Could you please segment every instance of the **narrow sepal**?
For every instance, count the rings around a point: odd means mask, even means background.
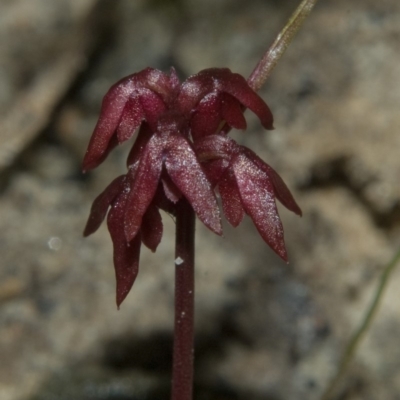
[[[224,159],[217,159],[202,163],[202,167],[207,177],[210,182],[212,187],[214,188],[218,183],[229,166],[229,161],[228,161]]]
[[[242,146],[243,152],[262,170],[269,176],[273,185],[276,197],[281,203],[284,206],[289,210],[302,217],[302,212],[289,189],[283,180],[280,176],[271,166],[267,164],[252,151],[249,149]]]
[[[152,68],[146,68],[137,74],[138,78],[138,83],[141,84],[141,87],[145,87],[156,93],[160,95],[164,102],[169,102],[171,94],[174,92],[174,80],[171,81],[171,76],[159,70]]]
[[[220,108],[221,101],[219,97],[216,93],[211,93],[204,97],[197,107],[191,119],[190,123],[191,129],[191,134],[194,141],[198,138],[216,133],[217,130],[221,121],[221,112]]]
[[[238,100],[237,100],[232,96],[224,92],[221,96],[221,119],[225,120],[227,124],[233,128],[243,130],[247,129],[247,124],[245,119],[243,115],[243,110]]]
[[[176,205],[166,197],[162,184],[159,184],[155,193],[153,203],[160,209],[173,216],[176,214]]]
[[[99,119],[92,135],[83,163],[83,170],[87,171],[96,167],[100,164],[103,159],[103,155],[107,151],[108,145],[114,133],[118,126],[125,105],[133,89],[133,83],[132,79],[127,79],[112,86],[105,96],[103,100]]]
[[[188,141],[178,133],[170,136],[166,150],[165,165],[168,173],[174,183],[190,203],[200,220],[211,230],[218,235],[222,235],[222,229],[218,205],[210,183],[200,165],[195,154]]]
[[[149,124],[155,129],[158,116],[166,107],[164,101],[169,102],[172,90],[169,76],[160,71],[150,68],[144,70],[124,78],[112,86],[103,99],[100,116],[93,133],[83,163],[83,170],[86,171],[95,168],[103,161],[110,150],[110,143],[115,148],[115,142],[121,142],[130,137],[143,119],[148,119]],[[120,122],[123,125],[119,128]]]
[[[146,88],[142,88],[144,89],[140,89],[140,103],[142,107],[144,112],[144,116],[147,122],[150,126],[154,132],[157,128],[158,120],[162,113],[166,110],[166,106],[160,95]]]
[[[141,227],[141,237],[143,244],[147,247],[153,252],[155,252],[158,246],[161,241],[163,232],[163,226],[161,214],[156,206],[150,204],[150,206],[144,215]]]
[[[182,194],[180,191],[173,182],[166,171],[167,170],[164,170],[161,177],[161,180],[165,195],[168,199],[169,200],[175,204],[181,198]]]
[[[128,168],[138,163],[145,148],[153,133],[149,126],[146,122],[141,125],[136,139],[127,158],[127,166]]]
[[[237,99],[243,106],[248,108],[258,116],[263,126],[267,129],[273,129],[273,116],[267,104],[262,99],[248,84],[244,77],[238,74],[232,72],[226,68],[209,68],[201,71],[197,74],[190,77],[182,84],[182,88],[178,100],[178,106],[188,114],[190,110],[195,109],[197,105],[204,97],[213,92],[218,94],[222,93],[226,93]]]
[[[126,297],[131,289],[138,273],[140,253],[141,239],[139,233],[129,244],[126,240],[123,227],[126,203],[128,194],[123,191],[112,206],[107,218],[109,232],[112,239],[114,251],[113,255],[117,286],[116,291],[116,301],[118,308]]]
[[[131,241],[135,236],[139,232],[143,217],[153,198],[157,188],[162,168],[163,157],[162,154],[164,146],[164,141],[157,135],[152,136],[142,153],[136,173],[133,170],[131,175],[132,183],[131,188],[126,208],[125,219],[125,232],[127,241]]]
[[[225,92],[236,98],[241,104],[248,108],[257,115],[265,129],[273,129],[273,116],[271,111],[267,104],[262,99],[248,84],[243,76],[232,72],[229,76],[224,76],[221,80],[221,89]]]
[[[118,143],[121,143],[129,139],[133,135],[135,131],[140,125],[144,117],[144,113],[138,97],[137,95],[130,97],[126,103],[122,113],[120,121],[117,129],[117,133]]]
[[[238,152],[239,147],[235,141],[228,137],[224,135],[208,135],[210,136],[203,137],[196,141],[193,145],[196,154],[200,162],[203,162],[218,159],[223,159],[230,160],[233,154]]]
[[[190,77],[183,82],[181,86],[177,100],[177,106],[180,112],[187,117],[189,117],[191,113],[196,107],[201,100],[205,96],[213,91],[213,84],[212,79],[198,79],[198,74],[197,74]]]
[[[275,195],[273,185],[268,176],[243,154],[238,154],[232,162],[233,169],[245,212],[250,216],[261,236],[270,247],[285,261],[287,261],[287,254],[284,241],[283,227],[279,217],[275,201]]]
[[[242,201],[236,181],[234,177],[230,171],[227,171],[222,178],[219,183],[218,188],[221,198],[223,211],[225,216],[228,221],[233,227],[237,227],[243,219],[244,215],[244,210],[242,205]]]
[[[122,175],[113,180],[100,195],[97,196],[92,205],[87,223],[83,234],[85,237],[90,235],[96,231],[100,226],[103,221],[112,202],[122,189],[125,178],[125,175]]]

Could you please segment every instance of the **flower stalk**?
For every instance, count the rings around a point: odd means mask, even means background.
[[[193,384],[194,340],[194,267],[195,245],[195,214],[191,206],[186,199],[182,199],[177,203],[176,224],[175,283],[175,313],[174,334],[172,390],[171,400],[186,400],[192,398]]]

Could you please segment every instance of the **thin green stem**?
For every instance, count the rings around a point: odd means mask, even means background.
[[[351,338],[344,352],[336,373],[328,385],[320,400],[330,400],[332,397],[337,384],[346,371],[349,364],[353,358],[355,353],[357,350],[363,337],[370,327],[373,320],[377,312],[379,305],[389,281],[391,275],[400,260],[400,248],[391,261],[387,265],[382,272],[378,286],[372,301],[361,323]]]
[[[263,85],[270,75],[273,69],[287,48],[294,38],[297,32],[317,2],[317,0],[303,0],[292,15],[283,29],[278,35],[273,43],[257,65],[248,79],[248,83],[253,90],[258,91]]]

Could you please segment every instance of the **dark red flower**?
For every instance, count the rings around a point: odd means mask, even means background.
[[[252,111],[259,117],[262,124],[266,129],[273,129],[273,116],[268,106],[249,86],[244,78],[240,74],[232,73],[229,69],[223,68],[210,68],[202,71],[197,74],[190,77],[182,84],[177,101],[179,108],[184,115],[190,116],[190,120],[191,134],[194,140],[202,136],[216,133],[222,121],[225,121],[230,127],[238,129],[246,129],[246,122],[243,115],[243,107],[249,108]]]
[[[150,138],[142,150],[138,163],[137,170],[126,205],[125,224],[125,230],[127,241],[132,240],[139,230],[142,223],[142,218],[153,198],[159,183],[162,178],[162,171],[169,179],[164,180],[163,185],[174,188],[166,191],[166,196],[172,200],[170,192],[180,193],[185,196],[202,222],[215,233],[222,235],[219,211],[214,192],[197,158],[187,137],[187,128],[184,120],[173,112],[167,112],[160,117],[157,129]]]
[[[167,109],[166,105],[171,102],[171,97],[174,97],[180,83],[173,68],[169,76],[158,70],[147,68],[142,71],[131,75],[121,80],[112,86],[103,99],[100,116],[91,138],[83,163],[83,170],[87,171],[98,166],[115,146],[129,139],[145,120],[154,131],[157,127],[159,116]]]
[[[156,195],[143,217],[143,223],[140,232],[130,241],[126,240],[124,230],[125,212],[132,182],[132,171],[129,171],[127,175],[122,175],[117,178],[97,197],[93,203],[87,224],[84,231],[84,236],[88,236],[96,231],[104,220],[109,208],[108,219],[108,228],[113,242],[114,250],[114,263],[116,275],[117,287],[117,305],[119,306],[129,292],[136,278],[138,271],[141,242],[154,252],[161,240],[163,230],[163,226],[160,213],[159,208],[169,211],[172,211],[164,205],[161,192]]]
[[[300,209],[286,185],[274,169],[260,159],[256,154],[246,147],[238,145],[233,139],[223,135],[211,135],[195,141],[195,150],[197,155],[202,162],[208,162],[207,169],[207,174],[220,193],[224,214],[231,225],[235,227],[239,225],[245,213],[251,217],[261,236],[274,251],[287,262],[287,254],[284,241],[283,229],[275,202],[276,197],[286,208],[301,216]]]
[[[272,129],[273,119],[271,111],[265,103],[248,85],[243,77],[226,69],[207,69],[189,78],[181,85],[173,68],[168,76],[160,71],[149,68],[118,81],[104,97],[100,117],[91,139],[83,164],[84,171],[97,167],[116,145],[129,139],[138,130],[137,138],[128,157],[128,172],[113,181],[94,201],[84,235],[88,235],[97,230],[108,212],[108,227],[114,246],[114,259],[117,281],[117,305],[121,303],[128,293],[137,275],[141,242],[155,252],[163,234],[160,208],[174,215],[177,201],[184,195],[199,218],[207,227],[218,235],[222,234],[220,215],[214,189],[218,187],[225,216],[233,226],[237,226],[245,213],[251,217],[263,238],[283,259],[287,259],[283,238],[283,229],[276,209],[275,198],[298,215],[302,213],[279,175],[252,152],[227,137],[226,132],[231,128],[246,129],[243,109],[248,108],[258,116],[266,129]]]

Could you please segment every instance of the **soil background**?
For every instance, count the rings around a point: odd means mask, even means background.
[[[119,147],[98,169],[83,176],[79,168],[98,114],[102,98],[111,85],[124,76],[150,66],[167,71],[173,64],[182,79],[206,67],[226,67],[247,77],[296,6],[295,0],[57,0],[0,0],[0,400],[156,400],[169,398],[173,309],[173,268],[174,222],[166,215],[163,241],[155,254],[143,250],[140,273],[129,296],[117,312],[111,242],[105,225],[87,240],[81,236],[92,200],[115,177],[122,173],[129,145]],[[281,208],[290,262],[287,266],[262,241],[248,218],[235,231],[226,224],[223,239],[197,225],[196,361],[195,400],[317,400],[334,373],[344,347],[369,304],[381,272],[400,244],[400,111],[400,2],[396,0],[320,0],[314,11],[260,93],[274,112],[276,130],[265,133],[256,119],[248,112],[248,131],[233,133],[236,139],[254,150],[283,176],[304,211],[301,219]],[[337,400],[400,400],[400,269],[394,273],[376,319],[339,386]]]

